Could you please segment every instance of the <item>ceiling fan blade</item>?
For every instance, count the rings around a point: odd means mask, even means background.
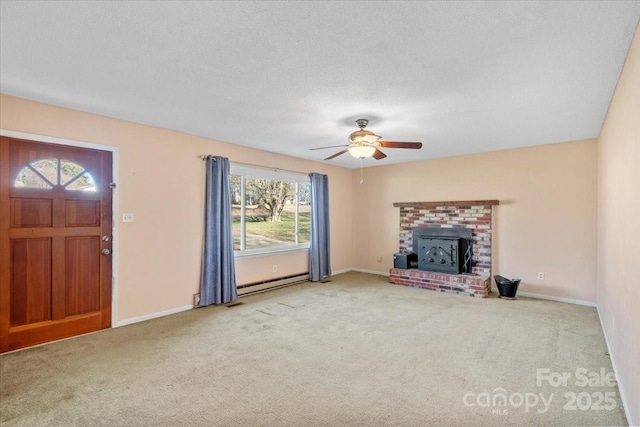
[[[388,156],[378,149],[375,149],[377,150],[373,153],[372,157],[376,159],[376,160],[380,160]]]
[[[347,144],[344,144],[340,145],[329,146],[323,147],[311,148],[308,150],[318,150],[331,148],[346,147],[349,145]]]
[[[416,149],[421,149],[422,147],[422,143],[420,142],[407,142],[387,141],[379,141],[379,142],[382,147],[393,148]]]
[[[343,154],[347,152],[349,150],[343,150],[330,156],[324,159],[325,160],[330,160]]]

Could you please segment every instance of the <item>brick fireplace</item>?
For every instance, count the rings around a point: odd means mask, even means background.
[[[411,252],[413,248],[413,229],[425,227],[446,228],[463,227],[471,230],[472,250],[471,265],[471,274],[450,274],[433,271],[426,271],[415,269],[403,269],[391,268],[390,273],[390,281],[396,284],[481,297],[487,297],[490,291],[492,270],[492,207],[500,202],[496,200],[476,201],[415,202],[401,203],[394,203],[394,207],[400,207],[400,252]]]

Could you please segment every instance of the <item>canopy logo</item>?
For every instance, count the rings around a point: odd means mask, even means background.
[[[552,392],[546,399],[544,393],[514,393],[508,394],[504,388],[496,388],[490,393],[485,392],[476,394],[471,392],[466,393],[463,397],[463,401],[466,406],[471,407],[475,406],[487,408],[492,408],[492,413],[498,415],[508,415],[508,408],[517,408],[524,407],[525,412],[535,409],[539,413],[545,413],[548,411],[554,396]]]
[[[595,372],[584,368],[578,368],[571,372],[555,372],[548,368],[537,368],[536,373],[536,387],[573,387],[564,393],[558,393],[556,400],[563,410],[575,411],[600,410],[615,410],[618,406],[615,374],[602,368]],[[479,393],[467,392],[463,397],[463,404],[468,407],[475,407],[490,408],[493,415],[508,415],[510,408],[521,408],[526,412],[535,411],[540,414],[544,414],[549,410],[556,395],[552,393],[533,392],[519,393],[521,392],[508,393],[506,389],[499,387],[490,392],[483,392]],[[593,389],[589,391],[584,389],[588,387]],[[592,388],[599,388],[597,391]],[[608,391],[607,388],[614,388]]]

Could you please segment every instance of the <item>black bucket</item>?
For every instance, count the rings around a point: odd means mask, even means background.
[[[500,298],[505,299],[516,299],[516,295],[520,279],[508,279],[504,277],[499,275],[495,275],[494,278],[499,291]]]

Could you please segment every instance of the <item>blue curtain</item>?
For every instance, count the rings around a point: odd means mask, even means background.
[[[330,243],[329,204],[328,176],[316,173],[310,173],[311,195],[311,228],[309,262],[309,272],[311,281],[323,281],[331,275],[330,256]]]
[[[207,156],[206,161],[205,210],[205,229],[200,298],[200,306],[228,303],[237,299],[237,291],[234,261],[232,221],[232,204],[230,184],[230,167],[228,158],[216,156]]]

